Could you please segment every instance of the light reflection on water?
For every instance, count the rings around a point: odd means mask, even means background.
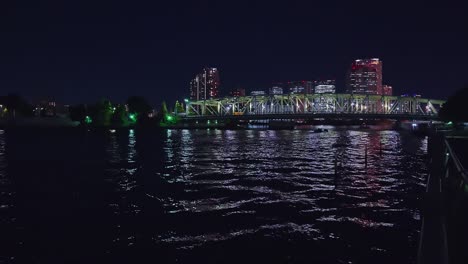
[[[213,221],[223,222],[229,227],[182,230],[176,225],[170,227],[166,234],[160,234],[160,241],[180,248],[197,248],[209,243],[232,238],[232,234],[249,236],[256,233],[276,237],[289,237],[303,229],[308,230],[312,227],[315,232],[306,232],[299,240],[336,240],[352,248],[362,249],[360,243],[352,244],[351,232],[340,226],[349,225],[357,232],[368,232],[367,239],[374,238],[373,247],[396,257],[401,252],[400,247],[415,248],[419,224],[419,213],[415,203],[423,188],[425,168],[424,158],[427,147],[427,139],[416,138],[393,131],[362,131],[332,130],[327,133],[316,133],[298,130],[292,131],[249,130],[245,131],[197,130],[170,130],[167,134],[165,153],[167,165],[171,170],[167,177],[167,182],[178,182],[183,191],[170,194],[163,206],[175,218],[179,215],[195,222],[206,217]],[[387,245],[377,235],[392,235],[397,229],[401,240]],[[249,220],[241,222],[236,222],[241,216]],[[266,231],[264,225],[275,226]],[[408,262],[413,256],[406,256]],[[335,157],[337,170],[335,175]],[[373,254],[369,248],[369,255]]]
[[[101,238],[96,250],[112,259],[109,263],[133,261],[139,255],[166,262],[191,263],[199,261],[210,262],[236,262],[245,260],[266,262],[382,263],[414,263],[420,221],[418,206],[425,183],[427,140],[396,131],[367,131],[330,129],[326,134],[304,130],[164,130],[152,134],[131,130],[99,135],[88,134],[82,139],[74,136],[74,140],[89,154],[75,154],[68,162],[82,168],[76,177],[88,179],[81,187],[72,187],[73,194],[81,199],[69,201],[69,208],[80,207],[84,200],[89,205],[104,207],[99,211],[103,224],[90,224],[89,230],[108,230],[103,234],[93,231],[93,236]],[[4,134],[0,132],[0,176],[1,206],[11,206],[11,199],[5,199],[5,193],[15,193],[4,171],[7,162],[4,158],[5,146]],[[10,220],[16,218],[10,209],[8,213]],[[27,194],[22,192],[22,199],[27,201]],[[76,184],[76,178],[70,185]]]

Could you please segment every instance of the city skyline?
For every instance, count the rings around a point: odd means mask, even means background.
[[[146,3],[131,5],[123,1],[114,1],[110,4],[81,1],[77,3],[65,2],[59,5],[44,1],[31,3],[7,2],[2,10],[0,27],[3,37],[0,47],[0,86],[4,94],[14,92],[29,98],[53,96],[56,100],[72,104],[107,97],[114,101],[124,101],[129,94],[145,96],[155,106],[163,100],[172,102],[188,96],[187,83],[203,66],[212,65],[220,69],[222,84],[219,92],[226,95],[234,86],[249,89],[268,89],[271,83],[277,80],[336,79],[336,87],[340,89],[345,86],[345,73],[354,59],[378,57],[385,62],[385,83],[393,86],[394,94],[411,93],[423,94],[431,98],[446,98],[468,83],[464,75],[468,70],[468,50],[467,22],[463,10],[467,9],[467,2],[451,5],[444,3],[420,5],[416,3],[405,3],[404,9],[396,3],[375,5],[342,2],[279,4],[214,3],[207,1],[196,3]]]
[[[213,67],[204,67],[201,73],[197,74],[195,78],[190,81],[189,100],[199,100],[230,96],[238,97],[249,94],[254,95],[260,95],[303,94],[326,93],[344,93],[357,94],[380,95],[393,95],[393,86],[383,83],[383,61],[378,58],[361,58],[353,61],[345,76],[346,84],[344,87],[337,87],[336,82],[336,78],[293,81],[275,81],[267,89],[258,87],[247,89],[238,87],[230,89],[229,93],[221,94],[219,92],[220,77],[218,69]],[[405,90],[401,95],[409,93]]]

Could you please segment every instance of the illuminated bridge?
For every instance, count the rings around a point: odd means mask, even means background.
[[[441,100],[427,99],[416,96],[412,97],[406,96],[357,95],[353,94],[290,94],[286,95],[251,96],[237,97],[228,97],[216,99],[186,102],[186,111],[182,119],[186,121],[193,120],[250,120],[273,119],[311,119],[318,118],[347,119],[364,118],[368,119],[427,120],[437,120],[439,110],[445,101]]]

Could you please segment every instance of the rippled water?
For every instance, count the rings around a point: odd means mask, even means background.
[[[0,262],[37,263],[234,263],[242,262],[283,263],[414,263],[420,224],[419,200],[424,190],[427,140],[396,131],[365,131],[330,129],[329,133],[314,133],[308,130],[166,130],[154,132],[127,131],[91,133],[72,131],[0,131]]]

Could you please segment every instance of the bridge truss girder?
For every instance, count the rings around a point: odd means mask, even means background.
[[[361,114],[401,114],[424,115],[437,115],[440,108],[444,101],[428,99],[417,97],[389,96],[373,95],[340,94],[289,94],[285,95],[255,96],[233,97],[229,97],[199,101],[192,101],[187,103],[186,112],[187,116],[228,116],[232,115],[293,114],[335,113],[352,114],[352,113]]]

